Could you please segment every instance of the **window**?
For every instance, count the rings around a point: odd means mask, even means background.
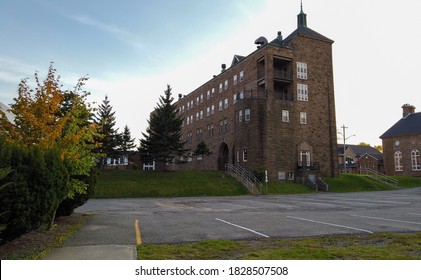
[[[199,119],[199,112],[197,112],[196,115],[196,121],[200,120]]]
[[[196,98],[196,105],[199,105],[200,100],[199,96],[197,97]]]
[[[233,97],[233,104],[236,104],[237,102],[237,94],[234,94]]]
[[[239,110],[238,113],[238,121],[241,122],[243,121],[243,110]]]
[[[215,105],[212,105],[211,108],[211,114],[213,115],[215,112]]]
[[[208,90],[207,93],[207,99],[211,98],[210,97],[210,90]]]
[[[398,152],[395,152],[394,157],[395,167],[395,171],[403,171],[402,158],[402,153],[400,151],[396,151]]]
[[[228,88],[228,80],[225,80],[224,87],[225,90],[229,89]]]
[[[197,140],[200,141],[202,140],[202,128],[198,129],[197,128],[196,134],[197,132]]]
[[[224,109],[227,109],[228,107],[228,98],[225,98],[224,101]]]
[[[201,110],[200,113],[200,119],[203,119],[203,110]]]
[[[193,115],[191,115],[190,118],[190,124],[194,123],[193,122]]]
[[[192,132],[188,132],[187,137],[187,139],[188,143],[192,143]]]
[[[307,116],[306,112],[300,112],[300,123],[303,124],[307,124]]]
[[[300,159],[299,157],[300,162],[300,166],[309,166],[311,165],[310,156],[310,151],[300,151]]]
[[[219,93],[222,93],[223,89],[223,85],[221,82],[219,85]]]
[[[282,110],[282,122],[289,122],[289,111],[287,110]]]
[[[192,99],[190,103],[190,108],[193,108],[194,106],[194,101]]]
[[[243,162],[247,162],[248,158],[248,153],[247,149],[243,149]]]
[[[236,161],[237,163],[240,162],[240,152],[238,149],[236,152]]]
[[[213,98],[215,95],[215,88],[212,88],[211,95]]]
[[[297,87],[297,100],[302,101],[308,101],[308,86],[303,84],[298,84]]]
[[[213,124],[209,124],[207,127],[208,131],[208,138],[214,137],[213,136],[214,127]]]
[[[222,100],[220,100],[219,103],[219,111],[222,111],[223,105]]]
[[[242,82],[244,79],[244,71],[240,71],[240,75],[239,73],[240,78],[240,82]]]
[[[224,123],[222,119],[220,122],[220,134],[223,134],[223,129]]]
[[[297,78],[302,79],[307,79],[307,63],[297,62]]]
[[[207,109],[206,114],[208,118],[210,115],[210,107],[207,107]]]
[[[250,109],[248,108],[244,110],[245,120],[246,121],[250,121]]]
[[[224,128],[224,133],[227,133],[228,131],[228,124],[227,119],[224,119],[224,126],[223,130]]]
[[[200,103],[203,103],[204,99],[204,97],[202,93],[200,96]]]
[[[421,167],[420,154],[419,150],[415,149],[411,152],[411,156],[412,170],[415,171],[421,171]]]
[[[237,81],[238,83],[237,79],[237,75],[234,75],[233,78],[233,84],[234,86],[237,85]]]
[[[187,105],[187,110],[190,110],[190,102],[188,102]]]

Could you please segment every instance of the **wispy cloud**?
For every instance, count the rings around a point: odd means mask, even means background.
[[[87,16],[70,16],[71,19],[82,24],[90,26],[106,32],[112,35],[130,45],[137,51],[141,50],[143,47],[142,43],[136,35],[128,31],[111,24],[104,23]]]

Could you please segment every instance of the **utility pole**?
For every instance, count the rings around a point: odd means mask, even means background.
[[[343,150],[344,166],[344,171],[345,175],[347,173],[347,169],[346,167],[347,163],[345,154],[346,146],[346,140],[356,135],[352,135],[348,137],[346,137],[346,129],[348,129],[349,128],[344,125],[341,126],[342,132],[338,132],[339,135],[340,133],[343,137]]]

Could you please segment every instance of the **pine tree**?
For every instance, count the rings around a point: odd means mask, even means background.
[[[135,139],[136,138],[131,138],[131,133],[129,127],[126,125],[122,134],[121,133],[121,138],[120,151],[124,153],[125,154],[129,151],[133,150],[136,146],[134,143]]]
[[[107,94],[103,102],[99,107],[98,112],[96,118],[96,122],[100,136],[100,139],[97,139],[100,144],[101,142],[101,147],[99,151],[103,156],[100,163],[102,169],[106,163],[106,157],[112,158],[116,157],[118,153],[118,149],[119,141],[120,137],[118,133],[118,129],[115,129],[114,127],[116,123],[115,111],[113,111],[113,107],[111,106]]]
[[[177,109],[173,102],[173,98],[171,95],[171,87],[167,84],[167,90],[164,91],[165,95],[160,97],[159,102],[153,113],[151,114],[148,122],[149,126],[146,131],[146,133],[142,133],[143,137],[140,141],[140,152],[146,157],[152,158],[157,162],[164,163],[164,167],[168,163],[172,162],[178,156],[182,156],[187,150],[184,148],[185,142],[181,140],[182,117],[177,114]]]

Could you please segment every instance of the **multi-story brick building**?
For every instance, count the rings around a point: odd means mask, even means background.
[[[421,176],[421,112],[415,112],[415,107],[409,104],[405,104],[402,106],[403,112],[403,117],[391,127],[383,134],[379,137],[382,139],[384,156],[385,172],[388,175],[417,176]]]
[[[212,155],[195,157],[190,153],[186,164],[179,165],[175,168],[192,169],[224,170],[226,163],[239,164],[251,171],[258,169],[266,169],[271,179],[292,179],[310,174],[331,177],[338,174],[338,162],[332,58],[332,40],[308,28],[306,15],[302,9],[298,17],[298,28],[284,40],[280,31],[276,38],[269,43],[263,36],[256,40],[257,49],[247,56],[235,55],[229,69],[223,63],[221,73],[186,96],[181,96],[176,103],[184,119],[182,132],[188,148],[193,152],[202,139],[212,151]]]

